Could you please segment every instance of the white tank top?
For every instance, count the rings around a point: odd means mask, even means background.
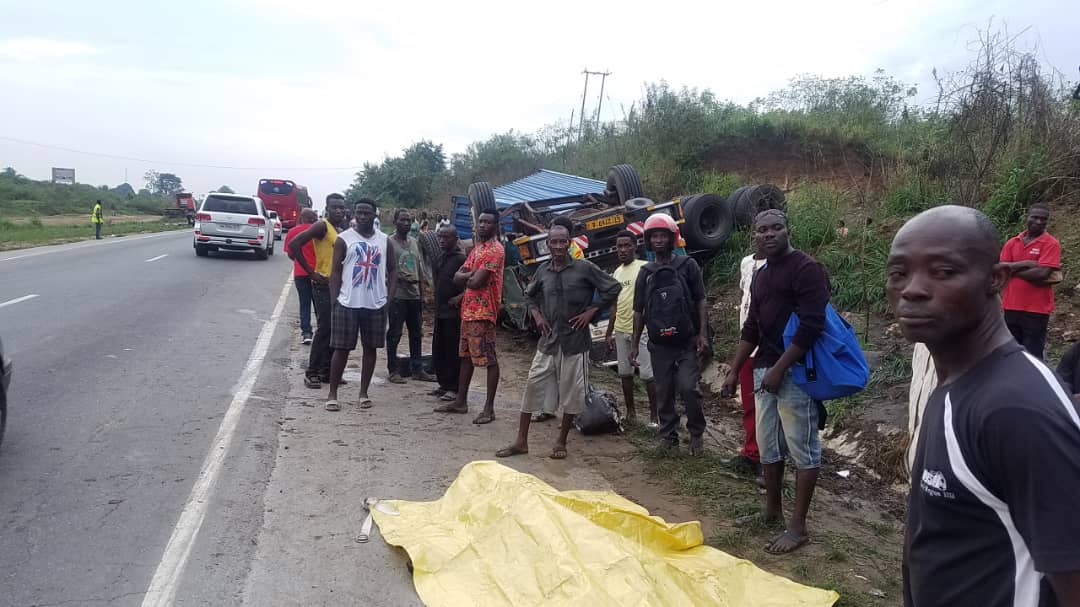
[[[366,238],[355,230],[348,229],[337,236],[345,242],[346,252],[343,263],[341,291],[338,296],[338,303],[349,308],[380,309],[387,303],[387,236],[377,229],[371,238]]]

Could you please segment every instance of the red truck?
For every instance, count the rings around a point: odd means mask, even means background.
[[[163,212],[163,216],[176,218],[185,217],[190,225],[194,225],[194,218],[197,208],[197,204],[192,193],[185,192],[180,192],[175,195],[175,206],[165,208]]]

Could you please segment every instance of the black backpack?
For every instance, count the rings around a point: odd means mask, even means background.
[[[648,263],[643,269],[649,271],[646,281],[645,322],[650,342],[660,345],[677,346],[686,345],[696,333],[693,320],[693,310],[690,299],[690,291],[680,271],[681,266],[686,262],[686,257],[675,256],[671,264]]]

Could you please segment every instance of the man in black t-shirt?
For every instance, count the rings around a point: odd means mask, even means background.
[[[1013,338],[1001,315],[999,295],[1009,279],[1009,267],[998,263],[998,240],[992,222],[977,209],[944,205],[922,213],[903,226],[893,241],[888,262],[887,296],[903,334],[909,341],[926,343],[940,378],[923,414],[912,473],[903,567],[905,604],[909,607],[969,605],[984,607],[1043,607],[1080,605],[1080,414],[1056,377],[1040,360],[1027,353]]]
[[[435,285],[435,313],[432,343],[433,365],[439,386],[428,395],[440,397],[442,401],[451,402],[455,400],[458,388],[460,369],[459,343],[460,339],[460,304],[465,287],[454,284],[453,277],[465,261],[465,256],[459,249],[456,229],[449,224],[438,227],[436,235],[441,250],[433,265],[433,278]]]

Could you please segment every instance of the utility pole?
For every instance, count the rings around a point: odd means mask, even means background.
[[[602,107],[604,87],[606,81],[606,77],[612,73],[610,71],[606,71],[598,74],[602,76],[600,94],[596,112],[595,123],[597,128],[599,127],[601,106]]]
[[[585,113],[585,106],[590,72],[589,72],[587,67],[583,72],[585,76],[585,81],[582,99],[582,105],[579,117],[579,141],[581,140],[583,132],[583,125]]]

